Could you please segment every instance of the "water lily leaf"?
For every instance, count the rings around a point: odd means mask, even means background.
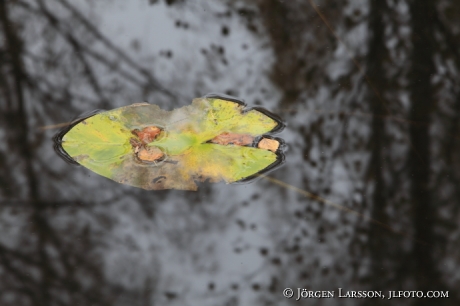
[[[285,126],[280,119],[266,110],[257,108],[247,109],[241,101],[225,96],[210,95],[200,98],[194,99],[191,105],[170,111],[162,110],[158,106],[145,103],[139,103],[96,114],[80,121],[59,134],[58,141],[63,154],[92,171],[117,182],[147,189],[159,190],[165,189],[197,190],[196,183],[205,181],[233,183],[250,179],[258,174],[272,169],[283,162],[282,140],[264,134],[277,132]]]

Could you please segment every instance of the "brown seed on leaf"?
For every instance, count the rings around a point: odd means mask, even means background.
[[[211,140],[211,142],[216,144],[225,145],[231,144],[241,146],[249,145],[253,143],[254,139],[255,138],[250,135],[246,134],[226,133],[222,133]]]
[[[137,155],[138,159],[144,162],[155,162],[160,160],[164,155],[164,154],[159,148],[155,147],[142,147],[138,149]]]
[[[277,140],[266,138],[262,138],[258,144],[257,147],[261,149],[269,150],[273,152],[276,152],[278,149],[280,144],[279,143]]]
[[[141,141],[145,144],[147,144],[151,142],[161,133],[161,129],[155,126],[149,126],[144,128],[140,131],[136,129],[137,130],[133,130],[133,133],[138,136]]]

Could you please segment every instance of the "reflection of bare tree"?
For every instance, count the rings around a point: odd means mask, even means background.
[[[65,21],[48,9],[44,1],[39,1],[35,4],[21,1],[0,1],[0,14],[3,42],[0,61],[1,73],[1,126],[7,133],[1,135],[5,140],[0,152],[0,163],[2,167],[0,178],[2,196],[14,199],[2,201],[1,214],[6,218],[10,217],[18,221],[4,228],[0,248],[0,264],[1,268],[0,299],[2,305],[72,305],[81,304],[108,305],[115,301],[117,296],[124,291],[119,286],[106,281],[101,268],[101,261],[94,248],[100,241],[96,242],[89,223],[85,226],[59,223],[55,217],[75,214],[71,207],[81,207],[85,210],[92,205],[78,201],[58,200],[65,193],[57,186],[50,186],[40,181],[43,176],[59,178],[60,174],[48,168],[46,159],[40,157],[37,146],[42,145],[43,135],[30,126],[56,117],[55,108],[63,101],[78,100],[109,108],[110,92],[95,73],[95,62],[118,73],[122,78],[147,91],[157,91],[172,96],[170,92],[162,88],[150,72],[145,71],[101,34],[66,1],[58,1],[75,16],[74,24],[80,24],[119,58],[117,62],[92,49],[77,32],[71,30],[69,21]],[[47,21],[44,31],[52,31],[47,43],[54,44],[58,36],[76,59],[66,63],[59,63],[60,57],[66,54],[56,54],[52,48],[43,54],[34,53],[30,45],[36,42],[30,40],[27,32],[21,32],[26,25],[11,16],[20,14],[32,24],[43,25],[43,20]],[[76,94],[71,87],[62,87],[52,76],[61,74],[71,62],[81,69],[81,73],[94,93],[94,97]],[[120,60],[130,67],[131,71],[121,65]],[[36,74],[41,69],[47,73]],[[54,189],[54,196],[47,188]]]
[[[179,29],[190,29],[187,13],[197,14],[203,23],[211,21],[223,39],[233,39],[237,31],[231,24],[243,25],[261,43],[260,49],[272,48],[275,59],[269,76],[281,93],[280,113],[289,123],[290,148],[287,167],[273,174],[282,179],[387,223],[405,235],[394,233],[262,181],[244,189],[220,188],[204,185],[198,193],[143,192],[105,182],[90,187],[82,173],[56,162],[49,137],[36,127],[66,121],[85,110],[114,107],[145,99],[161,105],[173,104],[188,91],[166,89],[159,80],[160,75],[115,43],[72,0],[0,1],[0,233],[0,280],[0,305],[32,305],[119,304],[124,305],[187,304],[186,292],[200,300],[238,303],[249,290],[259,296],[259,304],[287,303],[279,294],[285,285],[321,290],[340,283],[377,290],[455,288],[459,278],[454,274],[460,257],[457,241],[460,191],[458,131],[460,114],[458,20],[448,14],[460,5],[441,0],[427,8],[418,1],[370,1],[369,8],[327,0],[321,1],[319,9],[342,40],[338,42],[312,5],[313,1],[222,1],[217,13],[210,4],[180,1],[165,1],[169,8],[176,7],[184,14],[173,21]],[[229,76],[258,56],[256,50],[237,40],[243,56],[232,62],[233,55],[221,40],[204,46],[198,45],[200,59],[169,71],[175,81],[167,88],[178,88],[177,84],[194,83],[190,92],[201,94],[204,87],[213,92],[214,80]],[[241,254],[252,252],[265,264],[248,272],[237,274],[226,287],[214,279],[205,282],[204,291],[197,294],[190,288],[174,288],[161,274],[164,268],[155,256],[163,251],[166,257],[178,256],[177,262],[190,260],[198,271],[215,271],[233,259],[237,268]],[[258,92],[250,96],[277,102],[257,81],[264,76],[242,71],[230,82],[222,82],[222,92]],[[266,216],[267,225],[245,219],[260,215]],[[137,237],[126,238],[123,230],[132,226]],[[187,68],[193,68],[193,76],[177,81]],[[180,51],[164,51],[162,56],[173,59]],[[229,240],[231,251],[217,252]],[[353,65],[350,54],[362,65],[362,70]],[[148,256],[145,266],[138,262],[141,256]],[[446,269],[440,263],[446,260],[452,268]],[[365,81],[364,70],[375,90]],[[255,237],[268,236],[261,244]],[[410,119],[392,120],[396,116]],[[145,249],[140,241],[147,241]]]
[[[343,128],[334,136],[329,133],[328,123],[335,119],[333,115],[308,120],[308,125],[299,126],[300,135],[306,144],[305,161],[325,172],[330,167],[339,165],[341,160],[346,164],[349,174],[368,187],[365,193],[357,183],[355,189],[349,191],[349,199],[355,194],[363,194],[362,204],[367,204],[373,218],[398,228],[404,228],[408,235],[396,235],[374,224],[368,229],[356,223],[355,242],[350,244],[350,252],[356,256],[348,261],[359,270],[363,284],[378,290],[415,283],[414,287],[420,290],[434,290],[427,287],[446,288],[445,283],[455,284],[455,280],[447,272],[443,278],[439,273],[441,269],[439,254],[439,246],[453,238],[442,239],[435,234],[448,221],[439,215],[440,208],[454,209],[451,205],[459,201],[458,195],[450,194],[449,204],[444,205],[440,190],[456,181],[458,176],[444,164],[457,147],[443,150],[443,154],[436,154],[439,144],[429,132],[430,128],[445,131],[458,130],[451,123],[452,116],[444,112],[443,107],[456,109],[458,93],[450,85],[459,68],[457,46],[453,46],[456,36],[445,23],[448,14],[442,15],[458,5],[414,1],[402,2],[410,8],[407,14],[399,7],[387,1],[370,2],[369,13],[351,3],[344,5],[329,1],[321,1],[321,7],[315,8],[314,1],[256,1],[271,39],[277,60],[272,71],[272,79],[281,88],[285,105],[301,103],[311,96],[310,104],[321,101],[320,108],[328,108],[336,102],[339,110],[351,109],[350,113],[369,111],[371,119],[341,118]],[[317,281],[310,271],[311,265],[296,254],[293,259],[305,271],[297,280]],[[346,64],[337,54],[344,51],[365,65],[367,76],[363,75],[359,62],[356,66],[349,56]],[[311,185],[316,178],[305,174],[304,178],[306,190],[321,190],[322,184]],[[312,152],[319,146],[333,153],[331,158],[316,158]],[[348,34],[363,28],[368,21],[365,44],[357,45],[356,41],[366,36]],[[445,76],[439,72],[453,58],[457,64],[453,71]],[[446,170],[453,177],[434,187],[433,183]],[[411,120],[395,122],[387,120],[395,112]],[[370,156],[367,166],[352,156],[366,156]],[[318,228],[318,240],[326,230],[324,221]],[[452,131],[441,136],[443,140],[457,138]],[[412,28],[412,36],[406,35],[400,28]],[[443,98],[441,105],[434,104],[436,94]],[[343,41],[330,41],[336,33]],[[338,271],[345,268],[336,262],[333,266]],[[410,106],[402,96],[411,95]],[[434,118],[448,118],[443,124]],[[436,65],[435,56],[441,56],[440,62]],[[325,86],[329,94],[320,92]],[[434,35],[438,29],[442,36]],[[368,137],[361,131],[369,131]],[[362,239],[367,234],[369,241]],[[368,172],[360,171],[363,166]],[[327,20],[321,20],[321,13]],[[337,141],[342,145],[333,146]],[[326,179],[326,185],[332,182]],[[439,172],[433,169],[444,169]],[[365,60],[360,59],[365,54]]]
[[[414,0],[410,5],[412,36],[411,34],[412,48],[411,56],[412,62],[409,74],[409,89],[412,101],[410,113],[410,119],[416,122],[423,122],[423,124],[411,125],[409,132],[411,144],[409,152],[409,170],[412,176],[410,193],[413,211],[414,229],[414,238],[425,243],[413,243],[413,255],[415,259],[414,273],[418,290],[433,290],[433,288],[444,289],[443,283],[436,264],[435,248],[437,242],[435,236],[435,225],[437,221],[437,212],[434,202],[434,195],[431,190],[430,185],[433,176],[432,171],[431,147],[432,141],[429,134],[435,103],[434,91],[431,78],[436,71],[434,59],[434,45],[435,37],[432,22],[436,13],[435,1],[418,2]],[[417,301],[417,305],[428,305],[429,301]]]
[[[371,125],[372,134],[370,140],[371,159],[369,163],[369,173],[370,179],[374,182],[372,200],[372,217],[376,220],[380,220],[381,222],[388,223],[388,217],[385,211],[385,208],[388,197],[384,176],[384,148],[386,144],[385,129],[385,122],[378,116],[389,113],[388,102],[382,99],[383,90],[386,86],[384,62],[388,54],[385,45],[383,16],[387,14],[388,9],[386,1],[379,1],[371,4],[371,10],[369,16],[369,23],[372,33],[369,42],[369,49],[367,57],[367,74],[372,77],[373,86],[379,90],[377,94],[371,90],[369,92],[369,102],[373,117]],[[372,259],[371,268],[372,275],[382,274],[382,277],[374,278],[372,286],[376,290],[383,287],[390,271],[397,270],[397,266],[394,266],[392,261],[388,260],[389,254],[381,250],[381,246],[386,244],[386,239],[387,231],[375,224],[371,224],[369,236],[371,237],[369,248],[370,255]],[[397,239],[393,235],[392,239]]]

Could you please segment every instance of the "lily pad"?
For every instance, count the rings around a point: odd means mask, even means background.
[[[170,111],[162,110],[158,106],[145,103],[139,103],[103,112],[81,119],[57,135],[56,139],[59,152],[67,159],[82,165],[98,174],[120,183],[142,188],[157,190],[168,189],[197,190],[197,182],[215,182],[224,181],[228,183],[247,181],[280,165],[284,160],[282,140],[264,134],[277,132],[284,128],[282,121],[275,115],[261,108],[246,108],[242,101],[228,96],[208,95],[201,98],[194,99],[191,105]]]

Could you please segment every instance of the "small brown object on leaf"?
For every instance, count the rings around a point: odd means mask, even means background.
[[[140,131],[136,129],[132,131],[135,135],[137,135],[142,142],[142,143],[147,144],[151,142],[156,139],[157,136],[161,133],[161,129],[155,126],[149,126],[144,128]]]
[[[273,139],[266,138],[262,138],[259,142],[257,146],[260,149],[264,149],[269,150],[273,152],[276,152],[278,149],[280,145],[280,144],[277,140]]]
[[[223,133],[211,139],[211,143],[219,144],[222,145],[226,145],[231,144],[241,146],[249,145],[253,143],[254,139],[251,135],[245,134],[227,133]]]
[[[140,149],[143,145],[140,141],[134,138],[130,138],[130,143],[134,150],[134,153],[138,153],[139,151],[139,147]]]
[[[130,140],[129,140],[131,145],[133,148],[142,146],[142,143],[138,140],[134,138],[130,138]]]
[[[138,149],[137,155],[138,159],[144,162],[155,162],[160,160],[164,155],[164,153],[157,147],[142,147]]]

